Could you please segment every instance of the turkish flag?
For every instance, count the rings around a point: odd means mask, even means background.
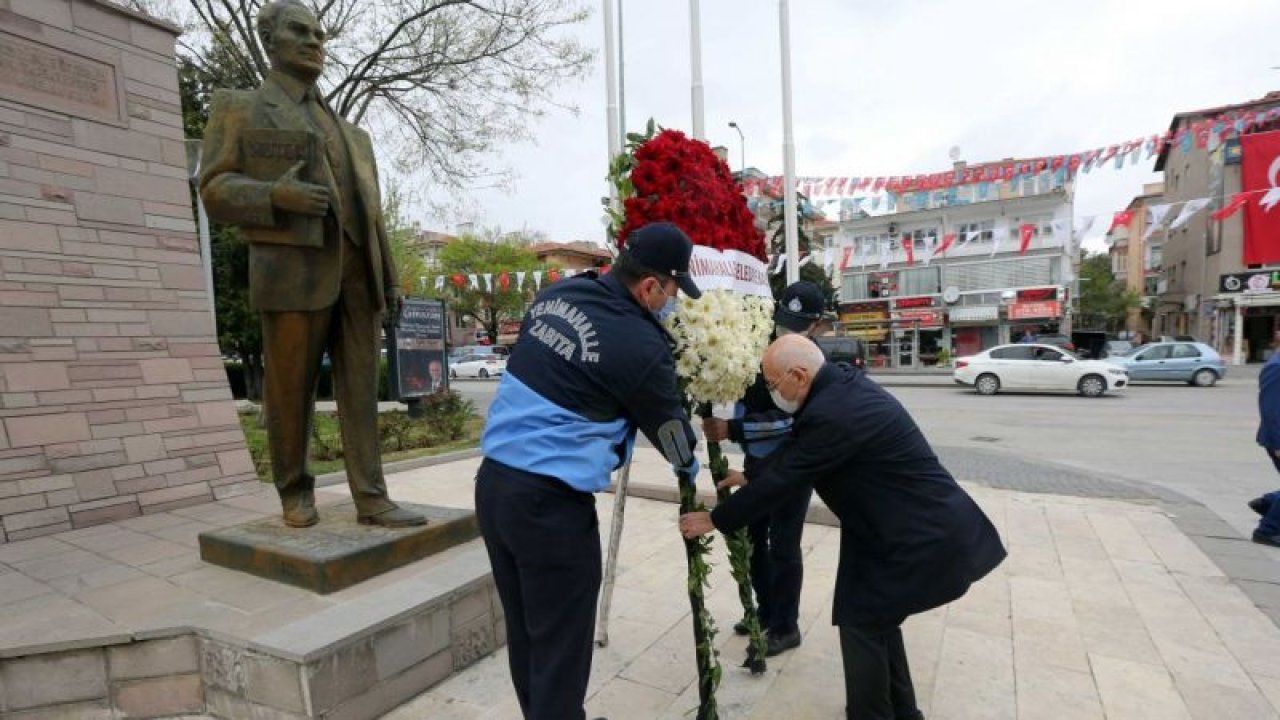
[[[844,247],[842,255],[839,265],[839,269],[842,273],[848,265],[853,248],[851,247]]]
[[[946,233],[944,236],[942,241],[934,251],[932,256],[942,255],[951,247],[955,240],[955,233]]]
[[[508,291],[510,284],[510,277],[508,272],[504,271],[499,275],[499,285],[502,291]]]
[[[1029,247],[1036,228],[1035,224],[1025,223],[1020,226],[1020,255],[1024,255],[1027,251]]]
[[[555,283],[560,279],[561,275],[559,271],[555,269],[548,270],[547,276],[550,282]]]
[[[903,243],[906,254],[906,259],[909,266],[914,264],[914,238],[906,234],[903,238]]]
[[[1234,195],[1229,203],[1220,210],[1211,213],[1211,218],[1216,221],[1222,221],[1232,216],[1241,208],[1245,206],[1249,199],[1250,193],[1246,192],[1242,192]]]
[[[451,282],[460,289],[465,287],[467,283],[466,277],[461,274],[454,274],[451,278]]]
[[[1280,158],[1280,130],[1263,133],[1246,134],[1240,137],[1243,152],[1241,176],[1243,191],[1256,197],[1257,201],[1248,203],[1245,208],[1243,256],[1243,264],[1250,265],[1280,262]]]
[[[1133,218],[1133,210],[1124,210],[1114,214],[1112,223],[1107,232],[1109,233],[1117,227],[1128,227]]]

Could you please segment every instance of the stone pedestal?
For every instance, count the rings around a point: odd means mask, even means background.
[[[201,559],[207,562],[304,588],[320,594],[332,593],[388,571],[472,540],[480,535],[474,511],[403,503],[403,507],[423,514],[429,520],[426,526],[392,529],[357,524],[354,504],[348,503],[322,508],[320,523],[310,528],[289,528],[277,517],[203,533],[199,537]]]

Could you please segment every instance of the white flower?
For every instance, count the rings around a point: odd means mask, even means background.
[[[676,371],[686,383],[686,390],[695,403],[709,402],[715,404],[733,403],[739,400],[754,380],[772,328],[772,301],[767,298],[742,295],[726,290],[704,291],[698,300],[683,299],[676,313],[668,322],[668,328],[677,342]]]

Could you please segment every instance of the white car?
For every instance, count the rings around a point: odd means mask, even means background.
[[[1129,378],[1125,370],[1110,363],[1096,360],[1081,360],[1055,346],[1031,343],[1020,343],[994,347],[976,355],[957,358],[953,378],[958,383],[974,387],[979,394],[993,395],[1002,390],[1074,391],[1087,397],[1098,397],[1108,392],[1114,392],[1128,385]]]
[[[482,379],[501,375],[506,371],[506,356],[493,354],[474,354],[465,356],[456,361],[450,363],[450,377],[455,379],[461,377],[477,377]]]

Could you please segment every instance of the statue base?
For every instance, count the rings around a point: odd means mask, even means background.
[[[480,535],[474,511],[401,503],[401,507],[421,514],[428,519],[427,525],[404,528],[386,528],[358,524],[353,502],[320,508],[320,523],[308,528],[289,528],[279,516],[199,534],[199,545],[202,561],[304,588],[319,594],[336,592],[370,578],[470,541]]]

